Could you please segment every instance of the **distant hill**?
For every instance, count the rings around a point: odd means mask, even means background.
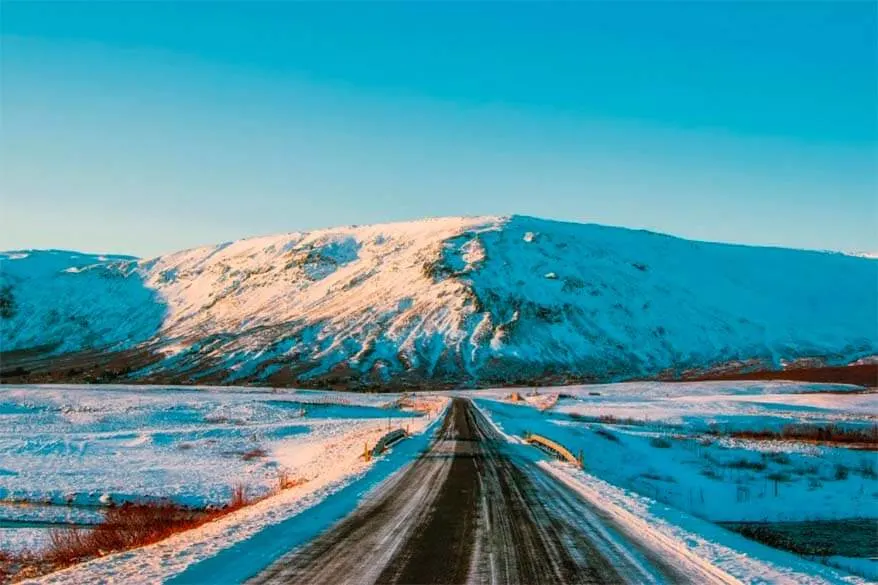
[[[0,254],[0,364],[4,381],[90,381],[331,386],[352,389],[554,383],[680,376],[684,373],[782,367],[790,363],[843,365],[878,353],[878,261],[842,254],[697,242],[644,231],[514,216],[436,219],[261,237],[175,253],[147,260],[56,251],[19,251]]]

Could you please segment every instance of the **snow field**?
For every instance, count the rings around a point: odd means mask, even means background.
[[[847,576],[847,570],[872,579],[877,574],[874,560],[833,557],[821,561],[842,568],[841,572],[808,562],[794,555],[762,546],[724,529],[712,522],[762,522],[840,520],[857,518],[878,519],[878,459],[875,452],[805,442],[732,439],[724,431],[780,429],[789,424],[827,424],[871,428],[878,412],[878,393],[860,393],[857,387],[779,382],[714,382],[681,384],[645,382],[611,385],[546,388],[495,389],[473,393],[476,403],[514,443],[527,431],[541,434],[584,456],[584,474],[557,463],[546,464],[552,472],[566,474],[565,482],[586,486],[587,497],[608,496],[596,502],[602,507],[610,507],[609,493],[647,522],[635,529],[649,533],[648,527],[656,526],[702,552],[725,571],[724,558],[735,570],[727,571],[746,582],[863,582],[860,577]],[[764,569],[765,580],[757,578]]]
[[[394,407],[400,395],[342,395],[333,392],[275,391],[268,389],[45,386],[0,388],[0,549],[39,548],[49,531],[36,528],[46,522],[87,524],[100,521],[100,507],[112,503],[167,497],[186,506],[224,505],[236,483],[245,486],[251,498],[276,492],[281,475],[306,482],[222,520],[226,524],[254,515],[265,523],[293,512],[305,496],[315,498],[332,490],[331,486],[369,466],[359,459],[366,444],[373,445],[391,426],[421,433],[445,401],[440,397],[420,401],[433,409],[432,417]],[[255,530],[260,521],[249,519]],[[37,522],[33,529],[22,522]]]

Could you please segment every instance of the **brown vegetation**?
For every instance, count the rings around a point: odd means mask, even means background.
[[[820,425],[808,424],[791,424],[783,427],[780,431],[770,430],[757,430],[735,431],[729,433],[732,437],[744,439],[763,440],[787,440],[826,443],[834,443],[871,449],[878,449],[878,425],[873,425],[869,428],[857,428],[843,427],[833,424]]]
[[[682,381],[723,380],[780,380],[819,383],[831,383],[852,384],[867,387],[878,387],[878,364],[861,364],[845,366],[796,367],[783,370],[763,370],[748,372],[730,372],[697,374],[684,376]]]
[[[300,477],[292,477],[287,470],[282,470],[278,472],[278,481],[277,490],[281,491],[302,485],[307,482],[307,479]]]
[[[241,459],[245,461],[250,461],[254,459],[260,458],[264,458],[268,453],[263,449],[258,447],[249,450],[241,454]]]
[[[237,484],[233,489],[229,503],[222,508],[204,509],[192,509],[169,501],[155,502],[128,503],[108,508],[103,521],[93,528],[64,528],[51,530],[48,545],[43,551],[11,554],[0,550],[0,583],[39,576],[98,557],[155,543],[171,536],[200,526],[258,501],[263,498],[248,498],[244,484]]]

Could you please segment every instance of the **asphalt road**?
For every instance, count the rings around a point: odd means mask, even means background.
[[[286,554],[248,582],[252,583],[339,584],[409,584],[666,583],[707,583],[715,578],[669,555],[659,555],[613,525],[608,518],[532,462],[517,455],[468,399],[455,398],[436,440],[425,453],[374,491],[351,515],[303,547]]]

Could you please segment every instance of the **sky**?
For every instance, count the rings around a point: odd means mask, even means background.
[[[846,251],[878,251],[878,5],[872,2],[433,2],[60,2],[6,2],[0,7],[0,187],[0,249],[55,248],[146,256],[251,236],[342,225],[399,221],[429,216],[518,214],[648,229],[695,239]]]

